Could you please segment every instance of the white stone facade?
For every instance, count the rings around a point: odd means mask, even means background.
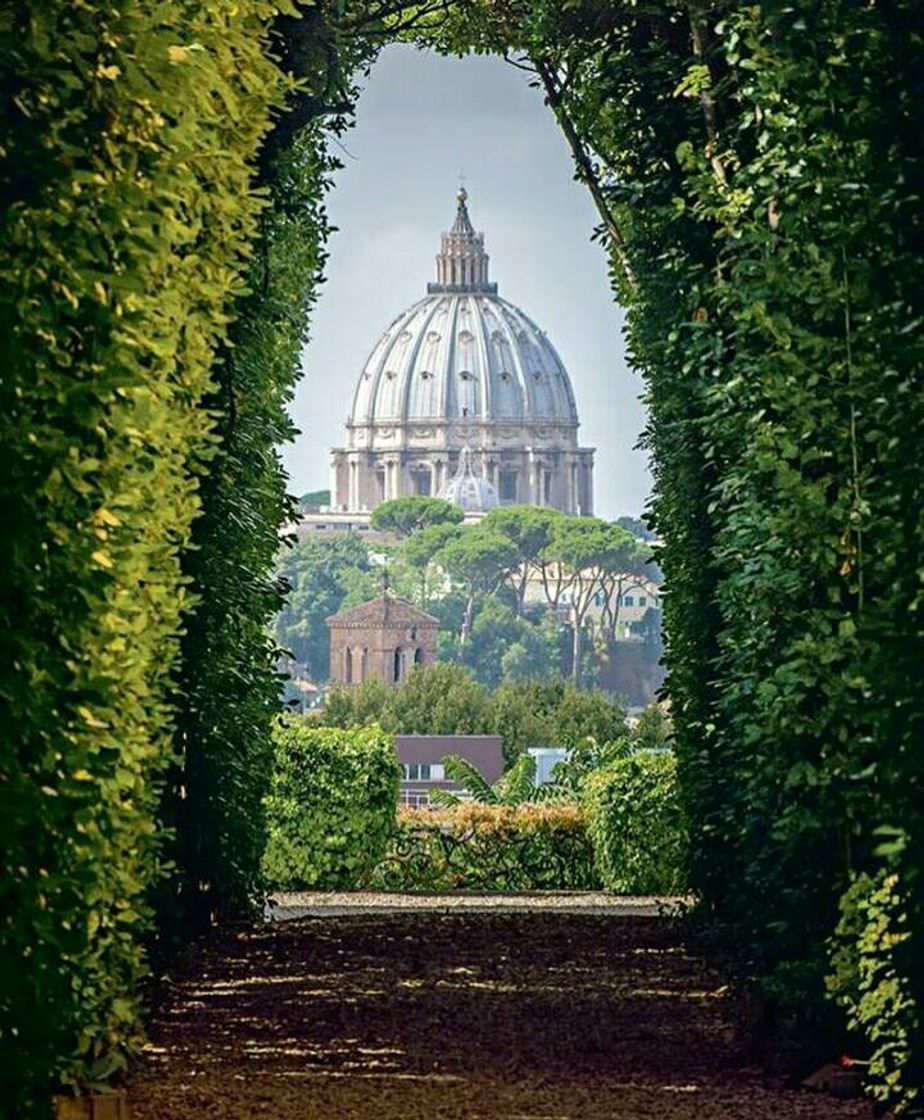
[[[465,191],[459,191],[456,223],[443,237],[437,261],[437,281],[428,285],[428,295],[396,318],[378,342],[360,374],[347,427],[346,446],[332,450],[332,511],[369,512],[382,502],[402,495],[440,495],[458,471],[463,448],[471,448],[473,470],[493,485],[501,505],[528,504],[551,506],[572,514],[590,515],[593,511],[593,449],[578,446],[578,416],[571,383],[563,363],[545,333],[516,306],[500,298],[488,277],[488,256],[468,217]]]

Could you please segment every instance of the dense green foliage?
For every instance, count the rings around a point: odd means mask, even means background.
[[[370,880],[373,885],[392,890],[583,890],[600,886],[581,808],[573,804],[527,804],[516,806],[469,804],[442,810],[402,810],[398,815],[396,834],[383,861],[379,863]]]
[[[500,595],[476,596],[473,601],[474,621],[464,643],[453,631],[440,631],[439,660],[457,663],[466,668],[478,682],[491,689],[517,682],[540,680],[550,681],[560,677],[563,654],[563,645],[567,645],[567,632],[551,611],[540,608],[521,614]],[[436,608],[437,616],[443,615],[450,624],[456,620],[451,612],[456,603],[450,603],[445,611]]]
[[[463,515],[462,510],[448,502],[438,498],[418,496],[408,496],[387,501],[376,507],[371,518],[371,527],[377,531],[394,533],[399,537],[409,537],[422,529],[439,525],[449,525],[462,523]]]
[[[349,730],[309,727],[299,719],[280,721],[274,734],[275,762],[267,802],[268,838],[263,867],[269,886],[284,889],[346,889],[358,886],[382,858],[393,829],[400,774],[392,738],[375,726]]]
[[[687,888],[688,837],[677,779],[676,758],[670,751],[626,751],[588,775],[584,784],[584,797],[589,833],[593,844],[597,869],[604,886],[616,892],[636,894],[681,892]]]
[[[497,689],[492,698],[494,732],[503,736],[506,761],[512,762],[516,755],[531,747],[559,746],[579,750],[589,737],[601,745],[623,738],[626,731],[624,710],[613,699],[598,691],[578,689],[560,680],[546,682],[534,681],[504,685]]]
[[[315,726],[360,727],[374,721],[390,732],[406,734],[496,734],[502,736],[505,762],[509,767],[528,747],[561,746],[580,750],[589,738],[603,745],[626,737],[625,713],[619,704],[601,692],[577,689],[561,680],[547,683],[531,681],[503,686],[491,694],[462,666],[439,663],[413,672],[394,689],[375,680],[329,692],[325,707],[307,718]]]
[[[262,805],[271,769],[271,728],[279,703],[278,651],[267,635],[268,624],[283,605],[282,586],[274,573],[279,527],[291,514],[277,446],[294,435],[286,410],[300,366],[308,306],[313,300],[326,227],[319,208],[326,163],[316,128],[306,129],[289,149],[277,155],[268,171],[270,205],[261,214],[261,237],[250,270],[250,292],[240,304],[229,347],[223,354],[210,406],[219,414],[216,429],[221,441],[200,489],[202,511],[193,528],[192,547],[184,557],[184,570],[198,591],[198,602],[186,626],[178,675],[183,685],[175,724],[178,760],[174,785],[185,793],[165,806],[165,815],[176,827],[174,894],[184,920],[181,928],[200,929],[215,913],[241,913],[255,899],[259,884],[259,864],[265,841]],[[304,602],[305,587],[298,587],[297,602]]]
[[[285,90],[281,75],[265,54],[269,2],[245,0],[231,7],[170,4],[43,2],[6,6],[0,21],[0,220],[4,249],[0,272],[0,546],[6,593],[1,598],[0,693],[5,714],[0,754],[0,841],[3,914],[0,929],[0,1098],[21,1117],[38,1108],[56,1080],[102,1080],[121,1064],[138,1031],[136,983],[144,968],[139,938],[150,918],[145,896],[158,871],[155,821],[160,777],[171,756],[169,683],[189,591],[180,556],[199,506],[199,480],[214,449],[214,416],[199,405],[215,390],[215,353],[227,337],[230,308],[244,292],[243,270],[264,203],[252,190],[255,159]]]
[[[833,941],[832,966],[828,981],[829,992],[848,1013],[848,1025],[870,1040],[875,1048],[869,1069],[875,1096],[887,1103],[898,1095],[912,1101],[914,1085],[906,1072],[915,1058],[915,1047],[924,1027],[921,1004],[916,1001],[912,985],[921,945],[916,944],[908,899],[904,897],[898,876],[884,868],[875,881],[865,874],[857,876],[840,901],[841,915]]]
[[[277,643],[303,665],[311,679],[325,680],[329,673],[329,633],[325,620],[346,605],[349,592],[358,582],[362,590],[358,601],[376,594],[371,585],[367,588],[364,580],[370,571],[367,547],[356,533],[328,537],[309,537],[283,550],[279,571],[288,588],[284,605],[276,620]]]
[[[304,509],[315,509],[321,506],[329,506],[331,499],[331,493],[330,489],[318,489],[320,490],[311,491],[304,493],[298,498],[298,505]]]
[[[909,0],[883,6],[851,2],[656,5],[522,4],[512,1],[461,10],[441,40],[449,48],[476,41],[482,49],[519,49],[528,57],[599,209],[617,293],[626,308],[631,358],[646,379],[656,491],[649,520],[663,543],[656,554],[666,576],[667,659],[682,788],[692,831],[691,875],[712,930],[772,998],[815,1016],[841,894],[863,873],[876,883],[887,870],[911,928],[924,926],[924,800],[920,797],[924,700],[919,684],[922,637],[922,479],[917,469],[922,431],[920,278],[922,133],[916,122],[924,80],[918,6]],[[873,1060],[883,1098],[907,1110],[924,1085],[924,1043],[902,1028],[873,1031],[869,1014],[856,1014],[857,1047]],[[860,971],[870,985],[890,975],[912,1003],[924,1004],[924,968],[889,938]],[[881,828],[891,829],[893,853],[882,852]],[[872,940],[858,932],[862,957]]]
[[[598,519],[572,518],[549,508],[512,506],[495,509],[477,525],[461,525],[461,511],[436,498],[406,497],[385,502],[373,512],[372,527],[397,537],[397,543],[377,542],[375,551],[387,554],[387,572],[371,565],[367,545],[359,535],[307,535],[283,555],[280,574],[293,589],[277,619],[276,636],[281,647],[291,651],[302,675],[323,682],[329,670],[327,616],[381,594],[387,576],[388,589],[438,617],[441,623],[439,658],[466,666],[479,682],[492,689],[504,682],[556,679],[567,666],[585,685],[593,682],[597,660],[616,643],[621,597],[637,578],[658,574],[649,561],[650,549],[624,529]],[[653,632],[644,639],[653,651],[660,641],[658,611],[654,611]],[[527,602],[527,584],[532,579],[531,596]]]
[[[561,801],[565,799],[559,789],[553,784],[544,785],[537,782],[537,768],[535,759],[527,754],[521,754],[494,784],[489,783],[474,765],[462,756],[450,754],[443,759],[445,775],[465,791],[465,797],[450,790],[438,789],[431,791],[430,803],[442,807],[455,807],[468,800],[484,805],[516,807],[521,805],[549,801]]]

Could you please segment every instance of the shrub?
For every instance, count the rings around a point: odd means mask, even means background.
[[[600,885],[581,807],[573,803],[528,804],[513,806],[468,803],[438,811],[423,809],[399,811],[396,835],[385,857],[369,879],[372,886],[400,890],[565,890],[592,889]]]
[[[585,784],[585,801],[589,834],[593,844],[596,867],[605,888],[624,893],[668,893],[682,890],[686,887],[685,871],[687,838],[676,778],[676,761],[672,753],[664,751],[640,751],[613,760],[604,768],[590,775]]]
[[[840,899],[840,919],[831,942],[831,970],[827,979],[828,992],[847,1011],[849,1027],[865,1039],[870,1049],[868,1078],[873,1097],[895,1109],[896,1116],[909,1111],[921,1099],[922,1025],[921,1008],[914,989],[915,960],[920,950],[913,945],[913,925],[907,892],[903,891],[900,875],[890,868],[881,868],[875,878],[864,872],[856,876]]]
[[[313,728],[293,719],[280,721],[275,732],[275,767],[267,803],[268,839],[263,866],[269,885],[285,889],[339,889],[356,887],[382,858],[393,832],[399,777],[393,739],[377,726],[361,729]]]

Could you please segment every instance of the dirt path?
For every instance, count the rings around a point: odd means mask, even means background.
[[[785,1088],[784,1079],[763,1074],[736,1046],[728,1002],[716,978],[682,948],[675,923],[666,919],[539,912],[535,913],[406,913],[310,918],[228,934],[186,963],[153,1018],[148,1056],[131,1089],[135,1120],[413,1120],[790,1120],[845,1120],[870,1116],[868,1107]]]

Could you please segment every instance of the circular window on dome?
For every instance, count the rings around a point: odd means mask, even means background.
[[[405,342],[410,341],[413,337],[412,331],[407,330],[403,330],[398,337],[400,341]]]
[[[465,344],[472,343],[474,336],[470,331],[464,330],[459,333],[458,339],[459,338],[460,343]]]
[[[500,381],[504,383],[509,383],[511,379],[510,373],[506,371],[501,371],[499,375]]]
[[[432,373],[427,370],[421,370],[420,373],[420,378],[423,380],[428,380],[432,377]]]
[[[427,336],[427,341],[432,344],[438,343],[441,339],[441,335],[436,331],[430,331]]]
[[[475,378],[471,371],[467,370],[462,370],[459,374],[460,379],[463,381],[471,381]]]
[[[397,375],[396,371],[392,370],[386,370],[385,375],[386,379],[390,380],[394,380]]]
[[[532,373],[532,378],[534,382],[539,383],[543,381],[543,375],[541,371],[536,371]]]

